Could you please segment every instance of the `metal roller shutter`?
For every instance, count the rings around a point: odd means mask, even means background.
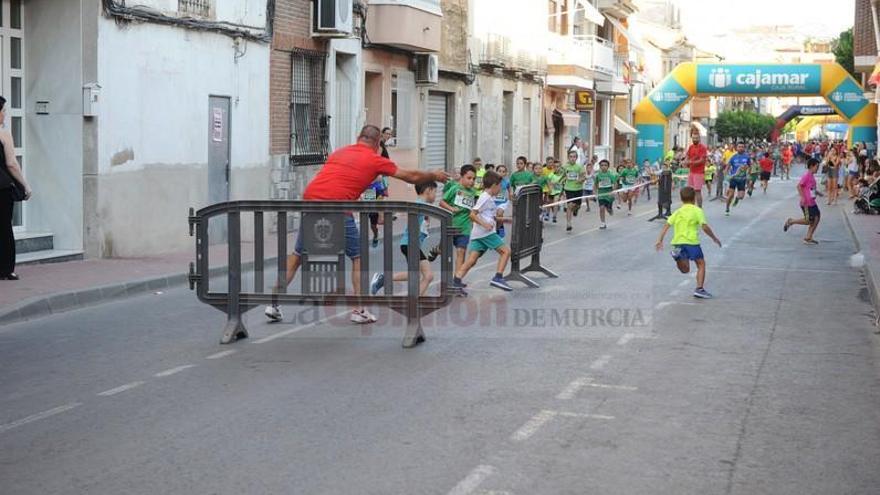
[[[447,96],[444,94],[430,93],[428,97],[426,113],[426,140],[424,152],[424,163],[426,167],[433,168],[445,168],[447,157]]]

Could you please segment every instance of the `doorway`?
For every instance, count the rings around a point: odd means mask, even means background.
[[[208,141],[208,199],[209,205],[229,200],[230,180],[230,98],[223,96],[209,96]],[[222,242],[226,240],[227,226],[224,222],[210,222],[209,227],[209,238],[214,242]]]
[[[503,91],[502,112],[502,163],[511,166],[513,155],[513,115],[514,93],[511,91]]]

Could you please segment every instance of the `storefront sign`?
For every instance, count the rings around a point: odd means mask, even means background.
[[[575,92],[575,111],[591,111],[595,109],[595,93],[590,90],[580,90]]]

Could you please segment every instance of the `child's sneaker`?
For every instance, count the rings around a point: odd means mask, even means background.
[[[384,287],[385,277],[383,273],[375,273],[371,279],[370,288],[371,295],[375,295]]]
[[[554,215],[552,219],[552,223],[557,223],[557,216]]]
[[[374,238],[371,244],[373,248],[377,248],[378,246],[378,239],[376,238]]]
[[[501,277],[495,276],[490,282],[491,286],[501,289],[505,291],[511,291],[514,289]]]
[[[601,230],[607,229],[607,225],[605,223],[601,223],[603,224],[600,224],[599,229],[603,229]]]
[[[502,239],[505,238],[505,229],[503,225],[501,226],[499,226],[497,230],[497,233]]]
[[[364,308],[365,309],[357,309],[353,310],[350,317],[350,322],[358,324],[365,324],[374,323],[378,321],[377,317]]]
[[[705,289],[701,288],[697,288],[694,292],[693,295],[694,297],[704,299],[709,299],[713,298],[712,294],[708,293]]]
[[[270,322],[278,322],[282,321],[283,317],[282,313],[279,307],[274,305],[270,305],[266,307],[264,314]]]

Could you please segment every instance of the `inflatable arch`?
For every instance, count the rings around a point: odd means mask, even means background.
[[[844,124],[848,121],[838,115],[833,115],[831,116],[815,116],[807,117],[800,121],[795,128],[795,134],[798,141],[803,142],[809,139],[810,131],[817,126],[828,124]]]
[[[812,116],[837,115],[836,110],[829,105],[793,105],[787,109],[777,117],[776,123],[770,134],[769,138],[771,142],[777,142],[785,126],[793,119],[800,116]]]
[[[849,140],[854,141],[864,141],[872,151],[877,149],[877,105],[868,101],[861,86],[838,64],[707,64],[687,62],[677,66],[652,92],[637,105],[634,111],[634,123],[638,133],[636,153],[636,163],[641,163],[646,159],[652,162],[661,160],[668,145],[665,139],[668,118],[674,114],[695,95],[733,96],[823,96],[839,115],[850,124]]]

